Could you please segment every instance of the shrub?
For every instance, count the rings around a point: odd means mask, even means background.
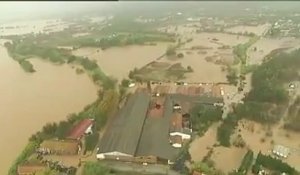
[[[248,150],[248,151],[245,155],[239,168],[238,171],[244,173],[242,174],[247,174],[247,173],[253,162],[254,156],[254,154],[252,150]]]
[[[109,175],[110,173],[110,169],[106,167],[105,167],[98,162],[86,162],[84,165],[82,173],[82,175]]]
[[[238,119],[237,116],[233,115],[234,114],[229,114],[227,117],[219,127],[217,131],[217,138],[218,140],[222,146],[229,147],[231,145],[230,140],[232,133],[233,135],[234,130],[238,123]]]
[[[182,53],[180,53],[178,54],[177,55],[178,58],[183,58],[184,56],[184,54]]]
[[[255,167],[256,168],[260,166],[262,166],[271,170],[276,171],[283,173],[284,172],[291,175],[295,175],[298,174],[296,170],[286,163],[282,162],[282,160],[274,158],[270,156],[262,155],[264,154],[259,153],[256,160]]]
[[[86,136],[85,139],[85,147],[86,151],[93,151],[98,142],[99,137],[99,133],[97,132],[93,132],[95,133]]]
[[[29,61],[25,60],[21,60],[20,62],[19,60],[19,63],[23,69],[27,72],[33,73],[34,71],[35,73],[35,68],[34,70],[33,66]]]

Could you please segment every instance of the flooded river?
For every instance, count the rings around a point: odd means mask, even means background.
[[[0,130],[1,143],[0,148],[0,174],[5,175],[9,167],[26,144],[29,137],[34,133],[40,129],[48,122],[59,121],[65,119],[68,114],[81,111],[86,105],[93,102],[97,97],[97,88],[92,82],[86,74],[77,75],[74,69],[67,65],[59,66],[54,65],[48,62],[44,62],[38,59],[32,59],[30,60],[37,71],[33,74],[25,73],[18,63],[11,59],[8,55],[5,48],[0,45],[0,91],[1,95],[0,102],[0,121],[1,125]]]

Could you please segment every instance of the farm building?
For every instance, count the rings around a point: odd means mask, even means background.
[[[139,92],[132,95],[125,104],[123,108],[119,112],[110,128],[108,128],[99,144],[99,149],[97,155],[97,159],[114,159],[128,161],[133,161],[136,150],[138,146],[140,134],[142,131],[143,124],[146,116],[147,110],[149,106],[150,101],[150,97],[147,93],[143,92]]]
[[[81,150],[81,148],[77,140],[45,140],[40,144],[40,148],[37,150],[40,152],[49,154],[66,155],[73,155],[78,154]]]
[[[72,129],[69,133],[67,137],[68,139],[72,139],[79,140],[86,134],[92,134],[92,129],[94,121],[93,119],[85,119],[81,121],[74,127]]]
[[[20,175],[32,175],[38,173],[36,172],[40,172],[46,170],[46,166],[42,164],[35,164],[27,163],[25,164],[19,165],[17,168],[17,174]]]
[[[97,159],[108,159],[144,163],[161,163],[165,164],[174,162],[180,150],[177,148],[182,147],[183,143],[191,138],[192,131],[191,128],[190,116],[187,112],[191,106],[190,103],[207,103],[212,105],[215,103],[222,103],[222,99],[210,97],[190,96],[179,94],[166,94],[165,96],[153,97],[148,92],[139,91],[129,97],[123,108],[121,108],[113,122],[104,134],[98,146]],[[174,108],[177,104],[180,108]]]
[[[172,146],[177,147],[182,147],[183,143],[191,139],[192,129],[191,129],[189,124],[184,125],[183,115],[182,114],[178,112],[174,112],[171,118],[170,130],[169,133],[171,139],[172,137],[171,142]],[[175,142],[172,141],[175,139]]]

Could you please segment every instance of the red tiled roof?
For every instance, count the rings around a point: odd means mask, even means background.
[[[190,95],[200,95],[204,92],[204,88],[203,87],[191,86],[189,88],[188,86],[187,94]]]
[[[176,93],[181,94],[187,95],[188,91],[187,93],[187,88],[184,86],[179,86],[178,88],[177,86]]]
[[[91,126],[93,124],[93,120],[89,119],[85,119],[83,120],[76,125],[70,132],[71,133],[69,133],[67,138],[74,139],[80,139],[84,134],[87,128]]]
[[[176,112],[177,113],[174,113],[172,117],[172,121],[170,122],[172,122],[172,126],[177,129],[181,129],[182,127],[182,115],[181,114]]]
[[[212,96],[219,97],[223,96],[221,94],[221,89],[219,85],[213,85],[212,90]]]
[[[152,101],[151,107],[149,109],[148,113],[148,117],[152,117],[155,118],[161,117],[163,116],[164,108],[163,104],[164,104],[165,99],[164,97],[162,98],[156,98],[156,99]],[[156,108],[156,104],[161,106],[159,107],[161,108]]]
[[[166,86],[160,85],[162,86],[159,85],[155,87],[153,91],[154,93],[167,94],[168,94],[170,90],[170,86]]]
[[[25,164],[23,165],[19,165],[17,169],[18,175],[26,175],[33,174],[35,173],[46,169],[46,166],[45,166],[41,164]]]

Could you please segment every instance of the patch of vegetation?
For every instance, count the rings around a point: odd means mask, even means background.
[[[185,144],[183,148],[180,151],[180,152],[177,157],[175,162],[174,163],[171,168],[176,171],[180,173],[181,174],[188,174],[188,169],[185,163],[187,162],[185,161],[190,161],[191,159],[191,157],[188,150],[189,148],[188,144]]]
[[[238,170],[238,172],[240,172],[245,175],[246,175],[252,164],[254,159],[254,154],[252,150],[248,150],[248,151],[245,155],[240,166]]]
[[[220,125],[217,131],[217,139],[222,146],[228,147],[232,144],[230,142],[231,138],[232,133],[233,134],[236,127],[238,123],[238,117],[233,114],[229,114],[226,119],[224,119],[223,123]]]
[[[299,126],[300,120],[300,96],[298,96],[294,103],[294,104],[291,105],[288,110],[288,114],[287,121],[285,123],[284,128],[287,129],[295,131],[300,132],[300,124]]]
[[[29,61],[25,60],[22,60],[18,61],[20,65],[26,72],[30,72],[31,73],[35,72],[35,68],[34,70],[33,66]]]
[[[187,72],[194,72],[194,71],[191,66],[187,66]]]
[[[258,66],[256,65],[241,65],[241,70],[240,70],[242,75],[245,75],[256,70]]]
[[[76,73],[78,74],[80,74],[84,73],[84,70],[79,68],[76,68]]]
[[[281,118],[284,111],[284,106],[280,106],[275,104],[269,103],[264,103],[253,101],[245,101],[244,104],[238,104],[235,109],[235,111],[236,115],[240,118],[244,118],[258,122],[263,123],[275,123]]]
[[[247,43],[243,44],[239,44],[233,48],[233,54],[235,55],[235,59],[238,59],[239,61],[235,61],[235,62],[239,62],[240,61],[242,64],[246,64],[247,55],[247,51],[249,47],[259,40],[259,37],[255,36],[253,36]]]
[[[126,79],[123,79],[121,82],[122,87],[128,87],[130,84],[130,80]]]
[[[82,173],[82,175],[100,175],[98,174],[105,175],[112,175],[114,174],[110,173],[110,169],[102,165],[98,162],[86,162],[84,165]]]
[[[264,155],[259,152],[258,156],[257,156],[255,164],[252,169],[253,173],[258,174],[258,173],[262,166],[270,170],[280,173],[286,173],[292,175],[296,175],[300,172],[298,172],[293,168],[287,164],[283,162],[282,161],[282,160],[274,158],[273,157]]]
[[[192,169],[195,171],[201,172],[205,174],[214,175],[225,175],[225,173],[221,171],[216,169],[215,167],[211,166],[210,167],[207,163],[201,162],[197,162],[192,165]]]
[[[98,142],[99,137],[99,133],[98,132],[94,132],[94,133],[89,135],[85,137],[85,151],[93,151],[95,148]]]
[[[154,35],[156,34],[138,33],[121,33],[117,34],[113,34],[107,37],[104,37],[99,40],[92,42],[86,43],[82,43],[81,46],[92,46],[101,47],[102,49],[106,49],[112,47],[118,46],[135,45],[143,45],[149,42],[174,42],[176,41],[174,37],[166,34],[160,34]]]
[[[166,56],[172,56],[176,55],[176,47],[174,46],[169,46],[166,51]]]
[[[238,85],[238,80],[237,71],[234,69],[230,67],[228,67],[228,74],[226,76],[228,82],[233,85],[236,86]]]
[[[184,54],[182,53],[180,53],[178,54],[177,55],[178,58],[183,58],[184,56]]]
[[[200,135],[204,134],[213,123],[218,121],[222,119],[222,112],[223,112],[221,107],[216,107],[211,105],[197,104],[191,111],[191,117],[193,125],[193,130],[198,132]]]
[[[287,104],[289,100],[289,96],[285,86],[285,84],[299,79],[300,77],[298,72],[300,69],[300,58],[298,57],[300,50],[297,50],[290,53],[282,53],[276,55],[271,59],[255,69],[252,76],[252,87],[251,91],[247,94],[244,100],[244,104],[239,104],[236,109],[236,112],[239,117],[243,117],[263,123],[274,123],[278,121],[282,115]]]
[[[34,56],[43,59],[45,59],[53,63],[60,64],[66,63],[71,64],[71,63],[80,65],[88,73],[95,83],[102,83],[103,88],[107,89],[115,87],[116,81],[111,78],[106,76],[102,71],[95,61],[89,60],[88,58],[80,57],[72,55],[69,51],[48,46],[37,45],[32,42],[25,43],[25,41],[17,40],[12,43],[12,44],[7,42],[5,45],[9,53],[14,59],[18,61],[25,70],[32,72],[33,68],[31,64],[26,60],[29,58]]]

